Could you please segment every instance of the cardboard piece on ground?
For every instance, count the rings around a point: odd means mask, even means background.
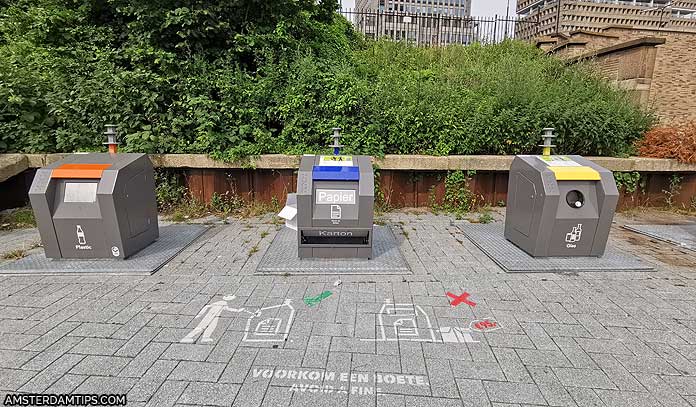
[[[297,211],[296,194],[288,194],[286,205],[280,212],[278,216],[286,220],[285,225],[289,228],[293,230],[297,231]]]

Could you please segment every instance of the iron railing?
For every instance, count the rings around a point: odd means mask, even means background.
[[[340,10],[341,14],[353,24],[356,29],[370,38],[389,38],[396,41],[404,41],[425,46],[442,46],[452,44],[468,45],[474,43],[482,43],[487,44],[500,42],[508,38],[515,38],[523,32],[527,33],[535,31],[540,23],[535,19],[520,19],[501,16],[489,17],[475,17],[440,14],[426,14],[396,11],[376,10]]]

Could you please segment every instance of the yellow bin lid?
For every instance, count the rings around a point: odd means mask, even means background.
[[[555,173],[556,180],[561,181],[577,181],[588,180],[597,181],[601,180],[600,174],[594,169],[590,167],[585,166],[571,167],[559,167],[549,166],[548,168]]]
[[[598,181],[602,179],[598,171],[593,168],[583,165],[575,161],[570,156],[549,155],[535,156],[546,164],[548,169],[552,171],[555,175],[556,180],[561,181]]]

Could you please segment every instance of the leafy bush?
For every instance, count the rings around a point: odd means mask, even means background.
[[[494,220],[493,216],[489,210],[485,210],[479,217],[477,221],[482,224],[489,224],[493,222]]]
[[[632,153],[634,143],[650,125],[653,117],[638,110],[622,91],[616,90],[584,66],[568,66],[527,44],[511,41],[489,46],[422,48],[387,41],[367,42],[357,35],[346,20],[334,12],[337,0],[222,1],[144,0],[23,0],[0,3],[0,152],[54,152],[101,149],[103,124],[115,122],[124,138],[123,150],[156,153],[207,153],[222,161],[266,153],[301,153],[326,151],[331,127],[343,127],[348,152],[371,154],[509,154],[538,151],[540,128],[552,126],[558,129],[559,152],[595,155],[622,155]]]
[[[159,211],[167,213],[182,203],[187,198],[186,194],[187,190],[182,179],[181,175],[175,172],[159,168],[155,170],[155,192]]]
[[[470,171],[466,172],[459,170],[448,173],[445,179],[445,195],[442,203],[438,204],[431,193],[430,205],[436,211],[441,211],[454,214],[457,219],[461,219],[463,215],[477,206],[477,196],[471,190],[470,186],[471,178],[475,173],[475,171]]]
[[[219,194],[216,192],[212,194],[210,206],[214,212],[223,214],[227,216],[234,211],[242,208],[245,204],[239,195],[234,194],[233,191],[226,191],[225,193]]]
[[[288,0],[267,2],[214,0],[194,2],[179,0],[114,0],[84,1],[21,0],[16,2],[0,2],[0,151],[49,152],[101,149],[103,126],[109,122],[118,124],[125,141],[124,151],[214,153],[237,155],[258,154],[277,147],[273,137],[280,127],[268,110],[278,87],[290,73],[290,66],[300,55],[333,60],[350,55],[351,41],[357,40],[345,20],[335,15],[336,0]]]
[[[682,186],[683,177],[678,174],[672,174],[672,176],[670,177],[668,189],[662,191],[665,195],[665,202],[669,208],[673,208],[676,202],[675,201],[681,192]]]
[[[638,144],[640,155],[648,157],[676,159],[682,162],[689,163],[696,163],[696,121],[679,126],[656,127],[650,130]]]
[[[639,172],[635,171],[631,172],[615,172],[613,173],[616,184],[619,191],[623,191],[629,194],[633,194],[635,192],[639,190],[644,190],[646,185],[647,181]]]
[[[537,152],[542,127],[556,127],[558,135],[558,152],[592,155],[622,155],[632,153],[632,144],[651,124],[652,118],[635,107],[622,92],[615,90],[586,66],[566,66],[561,60],[546,56],[530,45],[513,41],[507,41],[501,44],[485,46],[452,46],[444,48],[416,48],[396,43],[380,42],[357,54],[362,75],[374,90],[366,103],[373,114],[362,114],[353,146],[370,146],[382,153],[467,154],[511,154]]]

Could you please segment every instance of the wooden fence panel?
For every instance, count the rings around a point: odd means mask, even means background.
[[[424,173],[419,177],[417,178],[415,188],[415,206],[420,207],[426,207],[430,206],[434,203],[439,204],[443,202],[445,194],[445,185],[444,180],[446,176],[446,172],[434,172],[432,173]]]
[[[252,179],[254,200],[270,203],[275,199],[280,204],[284,204],[288,193],[296,191],[296,178],[293,170],[253,170]]]
[[[286,169],[277,170],[263,169],[203,169],[188,168],[179,170],[192,198],[208,203],[215,193],[222,195],[226,193],[238,195],[248,202],[256,201],[270,203],[275,198],[279,204],[284,204],[287,194],[295,191],[297,179],[296,170]],[[444,200],[446,171],[379,170],[379,185],[387,204],[394,208],[407,207],[422,207],[431,206],[433,199],[439,204]],[[627,209],[643,206],[665,206],[667,193],[672,173],[643,173],[646,187],[632,193],[621,191],[619,209]],[[496,205],[500,202],[506,202],[508,181],[508,172],[480,171],[471,178],[470,187],[475,194],[484,197],[485,204]],[[28,192],[35,170],[30,169],[0,184],[7,193],[0,197],[0,208],[18,207],[28,202]],[[682,178],[678,193],[673,199],[673,204],[686,209],[696,203],[696,174],[692,173],[679,174]]]

